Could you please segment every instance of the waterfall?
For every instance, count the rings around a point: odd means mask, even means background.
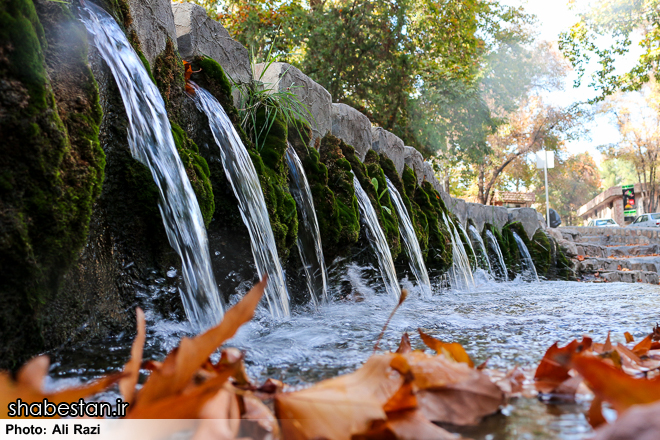
[[[308,288],[313,302],[316,306],[327,300],[327,274],[318,223],[315,211],[312,194],[301,162],[294,148],[290,144],[286,152],[286,158],[291,177],[291,192],[301,213],[303,227],[299,229],[297,244],[300,256],[306,276]]]
[[[502,275],[501,278],[508,282],[508,270],[506,266],[502,252],[498,242],[492,231],[487,229],[486,234],[490,247],[495,253],[497,256],[497,260],[496,260]]]
[[[475,266],[477,263],[477,257],[470,239],[468,234],[460,222],[459,222],[457,226],[461,231],[463,235],[458,234],[459,238],[459,242],[462,242],[462,236],[466,237],[467,243],[468,245],[472,254],[475,258]],[[468,262],[470,261],[466,249],[466,256],[468,256]],[[473,268],[476,270],[477,267]]]
[[[481,253],[481,258],[475,254],[477,261],[481,260],[483,267],[488,270],[489,274],[493,275],[493,271],[484,242],[481,236],[474,225],[469,225],[468,230],[471,236],[478,245],[479,249]]]
[[[540,282],[532,259],[527,247],[521,237],[514,231],[512,231],[515,240],[519,250],[521,254],[521,263],[523,276],[525,272],[526,272],[532,275],[530,280],[533,281]]]
[[[386,177],[388,188],[397,213],[400,221],[399,226],[400,233],[409,257],[410,266],[425,297],[430,297],[432,293],[428,274],[417,238],[408,212],[398,191],[391,181]]]
[[[450,234],[452,246],[452,266],[450,270],[450,283],[454,289],[467,289],[474,288],[475,284],[468,256],[465,249],[459,234],[451,218],[447,216],[443,213],[443,220]]]
[[[380,270],[385,286],[386,292],[391,296],[398,300],[400,295],[400,290],[398,283],[395,269],[390,250],[387,241],[378,221],[377,215],[368,196],[361,186],[357,178],[354,176],[354,182],[355,190],[363,222],[367,228],[367,235],[377,256],[379,262]]]
[[[252,251],[259,278],[267,273],[269,277],[265,295],[272,315],[276,317],[289,316],[289,299],[265,201],[259,179],[250,156],[234,127],[221,105],[209,92],[190,82],[194,90],[193,98],[198,108],[207,115],[214,138],[219,148],[224,170],[238,201],[241,216],[249,232]]]
[[[170,244],[181,257],[185,288],[181,295],[187,317],[198,330],[212,326],[222,318],[223,312],[222,305],[211,267],[207,237],[203,219],[196,197],[176,148],[162,97],[138,56],[113,18],[101,8],[86,2],[80,18],[93,38],[93,43],[111,70],[121,94],[128,119],[128,140],[132,156],[149,168],[160,193],[159,208]]]

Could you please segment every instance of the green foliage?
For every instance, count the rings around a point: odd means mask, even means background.
[[[637,91],[653,77],[660,80],[658,65],[660,55],[660,2],[656,0],[638,0],[633,2],[621,0],[600,0],[590,5],[590,10],[580,13],[580,20],[570,30],[560,35],[559,48],[579,74],[574,86],[579,87],[583,79],[591,60],[595,60],[600,67],[592,76],[589,86],[599,93],[591,102],[597,102],[618,91]],[[629,53],[634,33],[639,33],[643,36],[639,45],[643,50],[635,65],[629,71],[621,73],[616,67],[617,60]],[[603,40],[608,43],[612,41],[610,45],[602,45]]]
[[[624,159],[612,158],[601,161],[600,166],[600,175],[602,182],[602,188],[605,189],[615,186],[633,184],[639,180],[635,170],[634,164]]]

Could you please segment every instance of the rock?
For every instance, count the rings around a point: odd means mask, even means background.
[[[332,104],[332,126],[331,131],[333,135],[342,140],[349,145],[353,146],[359,159],[364,162],[367,151],[372,148],[372,128],[371,123],[367,116],[347,105],[342,103]]]
[[[264,73],[267,64],[261,63],[254,66],[254,78],[261,82],[268,88],[274,87],[274,91],[285,91],[289,89],[307,106],[313,117],[314,121],[309,121],[313,131],[312,144],[332,130],[332,98],[328,91],[296,68],[286,63],[272,63]]]
[[[560,247],[566,256],[570,258],[573,258],[578,255],[578,252],[576,244],[574,242],[562,239],[557,239],[557,243]]]
[[[563,238],[563,236],[561,232],[556,228],[547,228],[546,231],[547,233],[557,240],[562,240]]]
[[[539,224],[536,210],[532,208],[509,208],[508,213],[509,221],[511,222],[520,221],[522,224],[529,238],[531,239],[538,228],[539,228]]]
[[[165,50],[167,39],[171,39],[176,49],[177,41],[177,36],[171,4],[169,0],[128,0],[132,22],[129,31],[134,29],[142,51],[145,57],[149,62],[153,66],[155,60],[158,55]]]
[[[450,198],[450,203],[446,205],[450,212],[452,212],[459,220],[461,224],[465,227],[467,222],[468,214],[467,208],[467,204],[464,199]]]
[[[220,23],[209,18],[205,9],[201,6],[191,3],[175,3],[171,5],[173,11],[179,52],[182,58],[189,60],[197,56],[208,56],[220,64],[225,72],[236,83],[249,83],[252,79],[252,74],[248,50],[239,43],[231,38],[228,32]]]
[[[431,164],[425,161],[423,165],[424,169],[424,177],[427,181],[431,183],[434,188],[441,194],[446,193],[442,185],[435,175],[435,172]]]
[[[380,154],[383,154],[393,161],[397,172],[400,176],[404,168],[404,153],[405,149],[404,142],[394,134],[380,127],[372,127],[372,149]]]
[[[404,150],[403,154],[404,162],[407,165],[416,173],[418,184],[420,184],[424,179],[425,175],[425,171],[424,164],[425,162],[421,153],[414,148],[409,146],[404,146]]]

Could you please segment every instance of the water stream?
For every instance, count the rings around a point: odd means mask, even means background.
[[[312,301],[317,306],[327,300],[327,272],[322,248],[322,244],[312,194],[301,162],[294,148],[289,146],[286,152],[286,158],[291,177],[290,189],[302,218],[301,226],[298,231],[297,244],[300,256],[306,276],[306,280]]]
[[[498,265],[498,270],[499,278],[504,281],[509,281],[508,274],[508,270],[506,266],[502,252],[498,242],[492,231],[487,229],[486,234],[488,241],[489,246],[493,251],[498,258],[493,262]]]
[[[221,105],[209,92],[190,82],[195,92],[193,98],[198,108],[208,116],[212,132],[219,149],[224,170],[236,196],[241,216],[249,232],[252,251],[259,277],[268,274],[269,279],[265,295],[271,314],[276,317],[289,317],[289,298],[280,261],[278,255],[265,201],[259,179],[250,156],[234,127]]]
[[[478,246],[480,252],[480,256],[475,253],[475,257],[478,263],[481,262],[482,267],[487,270],[489,274],[493,275],[493,271],[484,242],[481,236],[474,225],[469,225],[468,229],[469,235],[470,240],[475,242]]]
[[[181,257],[185,289],[180,293],[188,319],[199,329],[210,327],[223,317],[223,308],[211,267],[206,230],[198,202],[176,148],[164,103],[159,91],[151,80],[148,72],[112,16],[97,6],[87,2],[81,12],[81,18],[93,40],[95,46],[111,70],[120,92],[124,103],[128,120],[128,141],[133,157],[148,167],[159,190],[160,197],[159,208],[170,244]]]
[[[451,218],[447,216],[443,212],[443,220],[449,232],[452,246],[452,265],[449,272],[450,283],[454,289],[463,290],[469,290],[475,288],[475,283],[472,271],[468,257],[460,236]]]
[[[534,281],[539,282],[539,278],[536,271],[534,264],[528,249],[525,244],[521,237],[514,231],[512,231],[515,240],[521,255],[521,270],[522,276],[526,278],[530,281]]]
[[[353,175],[356,196],[358,200],[362,223],[367,227],[367,235],[379,262],[379,267],[384,284],[386,293],[390,296],[398,300],[400,295],[400,290],[394,265],[388,243],[380,225],[377,215],[368,196],[360,184],[357,178]]]
[[[399,228],[409,259],[411,269],[417,280],[423,295],[429,297],[432,293],[429,277],[418,240],[416,235],[408,212],[398,191],[391,181],[386,177],[388,188],[399,219]]]

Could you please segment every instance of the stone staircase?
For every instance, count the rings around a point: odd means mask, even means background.
[[[660,228],[586,228],[582,227],[572,228],[565,227],[548,230],[555,237],[567,256],[573,261],[576,274],[579,280],[595,282],[640,282],[656,284],[660,283]]]

